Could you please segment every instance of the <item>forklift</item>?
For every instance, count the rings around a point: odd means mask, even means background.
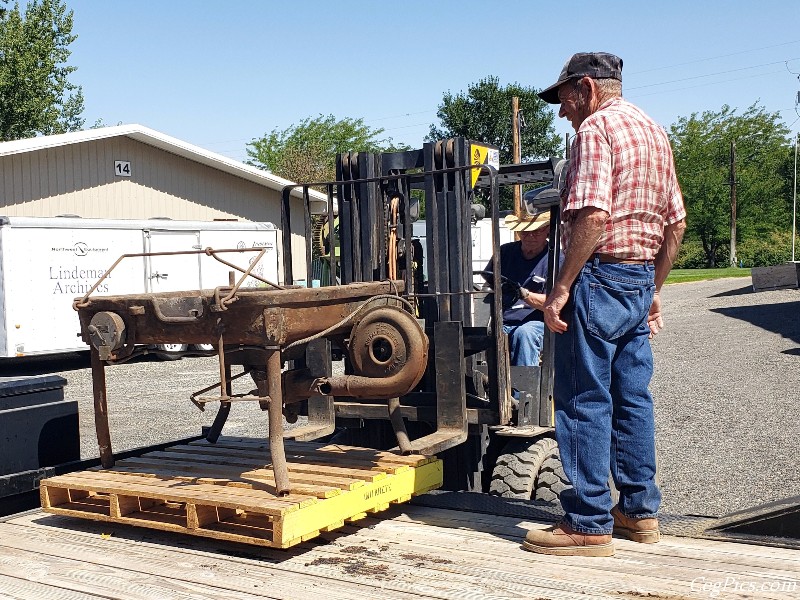
[[[310,240],[323,230],[327,276],[320,284],[339,287],[364,282],[402,281],[402,295],[430,344],[424,373],[412,390],[390,401],[346,396],[308,398],[296,408],[321,430],[336,428],[330,441],[350,445],[435,455],[444,460],[444,489],[484,492],[499,496],[555,502],[567,484],[553,433],[553,334],[546,330],[540,366],[510,366],[507,335],[503,332],[501,295],[491,292],[515,285],[501,278],[499,260],[499,194],[503,186],[524,185],[535,188],[525,194],[525,207],[550,210],[548,292],[557,274],[559,250],[558,192],[567,161],[557,158],[531,163],[499,166],[498,149],[460,137],[426,143],[419,150],[377,153],[346,153],[336,156],[336,181],[286,186],[283,191],[282,212],[284,282],[294,284],[290,197],[299,187],[305,199],[305,239]],[[471,224],[485,212],[478,198],[486,201],[491,222],[493,257],[490,290],[477,285],[473,266]],[[329,344],[307,349],[305,357],[295,361],[294,368],[303,368],[306,360],[329,372],[334,361],[340,361],[345,374],[356,372],[347,340],[339,347]],[[328,193],[328,227],[314,226],[308,201],[310,188]],[[391,339],[376,337],[370,350],[378,365],[397,359]],[[424,202],[425,244],[412,233]],[[315,272],[312,244],[306,245],[306,273]]]

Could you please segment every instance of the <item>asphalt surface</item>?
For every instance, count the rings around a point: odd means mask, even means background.
[[[800,428],[800,290],[752,291],[750,278],[729,279],[665,286],[662,292],[667,326],[654,340],[655,372],[651,387],[656,407],[657,444],[665,512],[718,516],[777,499],[800,495],[800,461],[798,457]]]
[[[800,462],[797,442],[800,437],[800,290],[752,291],[749,277],[665,286],[663,294],[666,327],[653,342],[657,370],[651,385],[655,401],[660,476],[664,498],[662,509],[670,513],[718,516],[770,501],[800,494]],[[201,427],[212,423],[216,408],[201,412],[188,400],[189,394],[218,380],[218,366],[214,358],[188,358],[173,362],[148,358],[106,369],[111,436],[115,452],[200,434]],[[78,355],[3,368],[0,375],[56,373],[68,379],[64,397],[79,402],[82,458],[97,457],[92,404],[91,380],[87,355]],[[267,437],[267,418],[254,402],[235,403],[223,434]],[[244,392],[254,387],[246,377],[235,384],[234,392]]]

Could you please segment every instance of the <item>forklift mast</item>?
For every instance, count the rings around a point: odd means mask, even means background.
[[[300,187],[306,199],[311,186],[328,192],[328,223],[338,218],[339,227],[328,226],[326,245],[331,250],[327,256],[330,278],[324,285],[347,285],[365,282],[396,281],[403,297],[412,305],[429,341],[428,367],[417,387],[394,402],[395,410],[380,410],[367,401],[344,402],[345,398],[335,398],[336,424],[369,429],[390,422],[392,426],[385,446],[396,445],[404,434],[411,438],[404,449],[429,454],[461,454],[458,462],[480,462],[489,435],[534,436],[552,428],[552,341],[546,335],[542,367],[509,367],[507,335],[503,332],[501,295],[474,289],[472,266],[472,224],[477,192],[487,198],[492,225],[493,289],[501,289],[499,257],[499,188],[504,185],[525,184],[552,185],[559,169],[559,159],[521,165],[499,166],[498,149],[460,137],[424,144],[423,149],[381,153],[343,153],[336,158],[336,181],[285,187],[282,206],[284,282],[293,283],[289,193]],[[426,229],[425,248],[413,237],[412,224],[417,218],[424,201]],[[551,219],[550,245],[551,257],[558,254],[558,218]],[[305,239],[311,238],[311,216],[308,201],[305,205]],[[308,274],[312,272],[312,252],[308,243],[305,260]],[[549,286],[559,263],[551,258]],[[427,278],[423,278],[423,262],[427,267]],[[352,369],[345,359],[345,373]],[[463,481],[449,486],[463,488]]]

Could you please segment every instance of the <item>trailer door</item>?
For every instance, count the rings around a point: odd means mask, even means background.
[[[145,283],[148,293],[190,290],[201,290],[200,273],[200,262],[202,255],[198,254],[179,254],[177,255],[160,255],[148,257],[145,263]],[[202,248],[199,243],[199,231],[182,231],[144,230],[144,243],[145,251],[149,253],[160,253],[198,250]]]

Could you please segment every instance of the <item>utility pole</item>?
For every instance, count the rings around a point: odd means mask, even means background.
[[[512,99],[512,160],[513,164],[519,164],[521,160],[520,135],[519,102],[519,98],[515,96]],[[521,216],[521,185],[513,185],[514,215]]]
[[[731,214],[730,219],[730,233],[731,237],[730,244],[730,267],[737,267],[736,250],[736,214],[737,210],[736,187],[735,156],[735,142],[731,140],[730,151],[730,210]]]
[[[797,192],[797,167],[798,147],[798,143],[800,143],[800,132],[797,132],[795,140],[794,172],[793,189],[793,212],[792,235],[792,262],[795,262],[795,251],[796,229]],[[800,92],[798,92],[798,102],[800,102]]]

